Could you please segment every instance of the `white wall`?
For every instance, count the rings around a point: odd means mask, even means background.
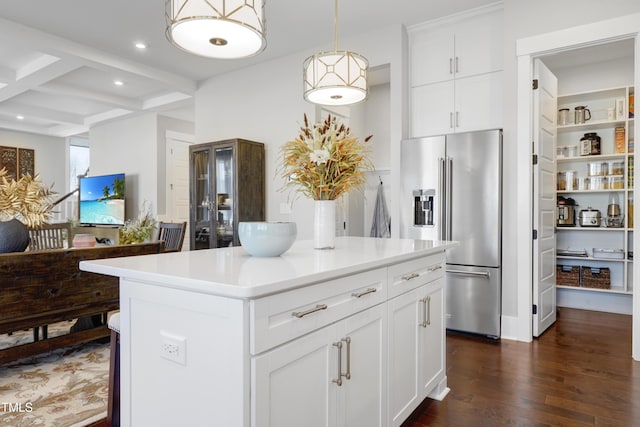
[[[301,197],[296,200],[291,214],[280,213],[280,205],[295,197],[296,193],[278,192],[284,182],[275,174],[280,157],[279,149],[284,142],[296,136],[305,112],[311,120],[315,117],[315,106],[304,101],[302,94],[302,63],[306,57],[320,50],[326,50],[326,45],[314,49],[283,57],[210,79],[202,84],[196,94],[195,120],[197,142],[213,141],[238,137],[262,142],[266,144],[267,220],[291,220],[297,222],[299,239],[312,239],[313,203]],[[389,125],[390,141],[400,141],[402,137],[403,119],[403,108],[401,91],[404,68],[402,60],[404,40],[403,29],[399,26],[386,28],[351,39],[341,41],[341,46],[357,52],[367,57],[372,67],[387,64],[391,64],[391,84]],[[399,152],[391,156],[390,163],[399,162]],[[367,133],[358,137],[365,137],[372,132]]]
[[[154,112],[136,117],[97,126],[93,127],[90,131],[90,176],[125,172],[126,200],[126,219],[136,218],[144,200],[149,201],[153,214],[157,213],[158,203],[158,186],[157,173],[158,167],[157,116]]]
[[[63,138],[6,130],[0,130],[0,146],[34,149],[34,165],[35,173],[40,175],[40,179],[45,185],[49,186],[53,185],[53,189],[61,196],[66,194],[67,165],[66,148],[66,140]]]

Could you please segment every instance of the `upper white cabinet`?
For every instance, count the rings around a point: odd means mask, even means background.
[[[432,23],[422,24],[409,29],[411,98],[411,136],[415,137],[496,128],[502,127],[502,73],[504,57],[503,50],[503,10],[494,6],[482,11]]]

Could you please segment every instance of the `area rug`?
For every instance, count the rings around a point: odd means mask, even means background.
[[[35,356],[0,365],[0,427],[24,427],[28,426],[49,427],[78,427],[85,426],[106,417],[108,393],[109,344],[92,342],[61,349]],[[31,339],[33,331],[19,331],[10,336],[4,335],[0,336],[0,347]],[[55,336],[68,331],[69,321],[49,326],[49,336]]]

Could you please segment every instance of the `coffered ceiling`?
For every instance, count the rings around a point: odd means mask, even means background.
[[[267,49],[258,56],[237,60],[219,60],[203,58],[188,54],[170,45],[165,38],[165,4],[159,0],[21,0],[0,2],[0,128],[64,137],[85,133],[95,124],[145,112],[154,111],[185,120],[193,120],[193,98],[199,82],[219,74],[309,48],[331,48],[333,33],[333,0],[275,0],[266,2]],[[490,0],[441,0],[437,2],[410,0],[379,1],[363,0],[341,0],[339,6],[340,39],[393,24],[410,25],[494,2]],[[145,42],[148,49],[140,50],[133,46],[137,42]]]

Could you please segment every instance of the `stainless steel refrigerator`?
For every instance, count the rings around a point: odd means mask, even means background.
[[[401,237],[417,239],[458,241],[461,245],[447,251],[446,282],[446,325],[448,329],[480,334],[496,338],[500,337],[501,293],[501,262],[502,130],[491,130],[440,136],[402,140],[401,157],[402,193],[399,199],[401,203],[400,228]]]

